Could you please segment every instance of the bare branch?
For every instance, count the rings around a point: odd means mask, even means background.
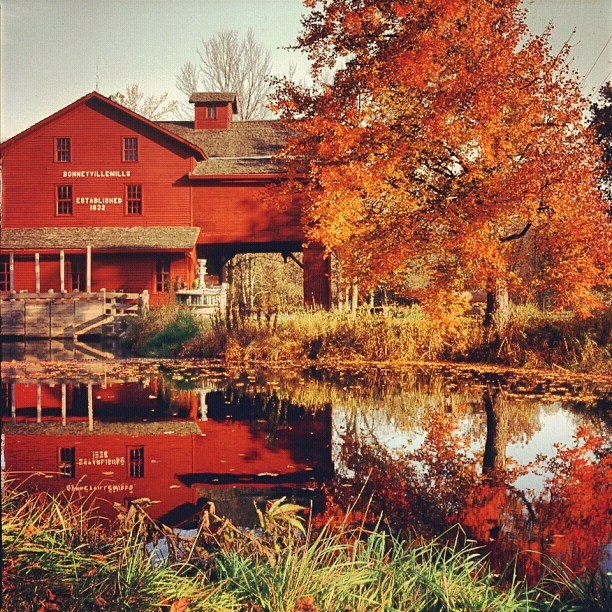
[[[252,30],[248,31],[244,39],[240,41],[237,30],[223,30],[211,38],[201,41],[201,46],[197,51],[199,58],[198,65],[188,62],[182,67],[176,81],[177,88],[188,98],[196,91],[235,92],[237,96],[239,116],[241,120],[266,118],[271,115],[267,107],[271,90],[269,79],[272,69],[270,53],[262,44],[256,41]]]
[[[154,121],[162,119],[166,117],[170,114],[176,114],[178,110],[178,102],[173,100],[168,101],[168,91],[158,96],[152,95],[145,98],[145,94],[141,91],[137,82],[126,86],[125,93],[119,92],[109,95],[110,99],[147,118]]]

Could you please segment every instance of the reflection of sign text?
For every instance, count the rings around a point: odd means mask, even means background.
[[[80,170],[76,171],[63,171],[63,178],[128,178],[132,175],[130,170]]]
[[[99,484],[91,485],[79,483],[80,484],[70,484],[65,488],[69,492],[86,492],[86,493],[102,491],[108,493],[133,492],[134,488],[133,484],[126,483],[106,484]]]
[[[91,458],[79,458],[77,462],[77,466],[114,466],[125,465],[125,456],[113,457],[109,457],[108,451],[102,450],[94,450],[91,454]]]

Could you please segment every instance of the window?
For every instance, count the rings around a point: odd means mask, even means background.
[[[71,162],[71,139],[68,137],[61,137],[55,139],[55,160],[58,162]]]
[[[144,478],[144,446],[139,446],[137,447],[128,447],[128,451],[129,459],[128,463],[129,471],[129,476],[133,478]]]
[[[10,267],[9,256],[3,256],[0,256],[0,291],[10,291]]]
[[[207,106],[206,109],[206,118],[209,119],[216,119],[217,117],[217,107],[215,106]]]
[[[56,195],[56,214],[59,216],[68,216],[73,214],[73,202],[72,185],[58,185]]]
[[[141,185],[126,185],[126,213],[129,215],[142,215],[142,190]]]
[[[130,162],[134,162],[138,161],[138,137],[127,137],[123,139],[123,161]]]
[[[64,447],[59,449],[59,461],[58,470],[61,478],[75,478],[75,447]]]
[[[170,289],[170,263],[168,259],[164,258],[161,258],[156,260],[156,292],[168,292]]]

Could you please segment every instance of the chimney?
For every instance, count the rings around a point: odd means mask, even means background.
[[[229,92],[194,92],[190,97],[189,102],[194,104],[195,108],[195,116],[194,129],[228,129],[232,121],[233,114],[237,114],[236,94]]]

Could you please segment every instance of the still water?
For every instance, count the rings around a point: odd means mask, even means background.
[[[285,496],[309,507],[322,522],[338,516],[350,507],[361,518],[367,505],[373,518],[382,512],[391,527],[430,537],[460,523],[466,536],[480,543],[499,568],[516,558],[520,570],[536,576],[542,555],[550,555],[578,570],[600,565],[610,538],[610,396],[609,381],[552,376],[533,378],[520,374],[440,367],[353,371],[229,371],[213,363],[177,362],[39,362],[3,362],[0,404],[2,412],[2,461],[5,478],[25,482],[25,486],[95,500],[101,514],[112,518],[114,505],[145,497],[157,502],[148,509],[152,517],[172,526],[188,526],[205,501],[214,501],[217,511],[245,527],[255,524],[254,504]]]

